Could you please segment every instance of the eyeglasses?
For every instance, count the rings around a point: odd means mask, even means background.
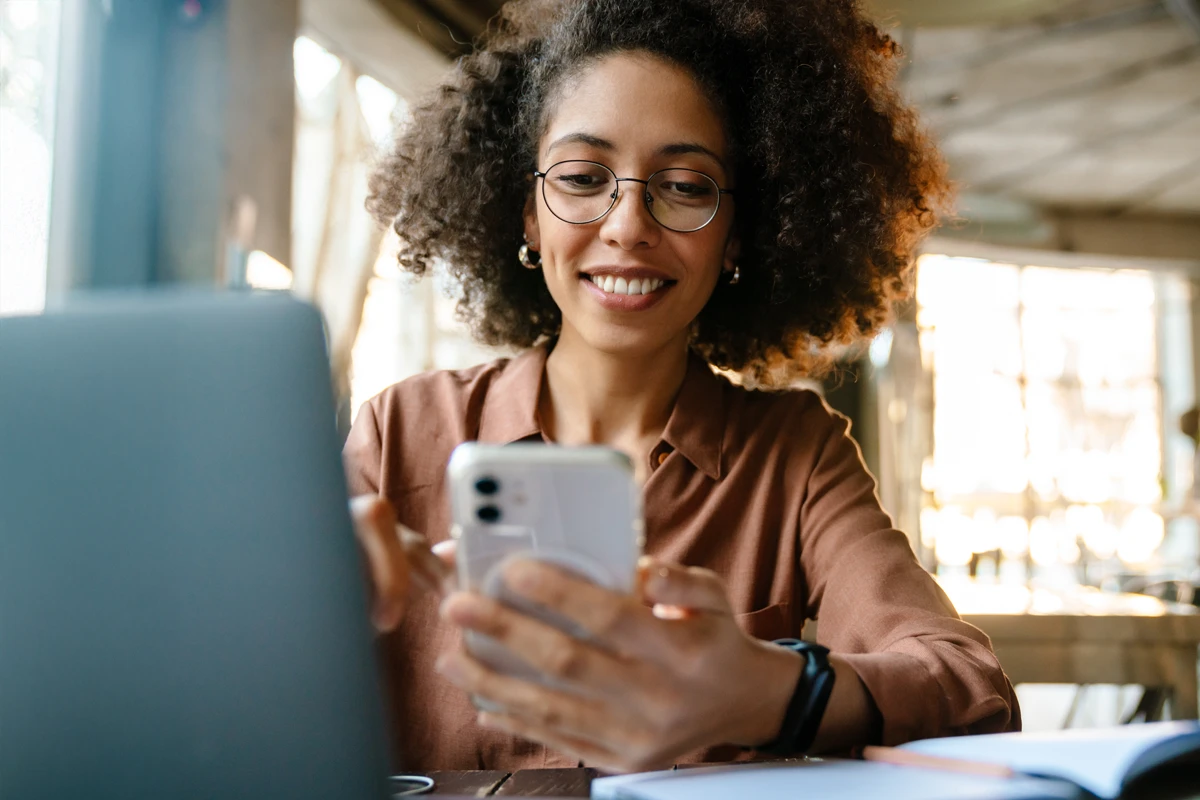
[[[721,195],[733,194],[733,190],[720,188],[712,177],[694,170],[673,168],[657,171],[644,180],[633,178],[618,178],[610,168],[597,162],[578,160],[557,162],[544,172],[534,171],[534,176],[542,179],[542,192],[547,208],[558,218],[570,224],[587,224],[601,219],[614,207],[618,199],[620,182],[632,182],[644,185],[643,201],[651,216],[662,226],[675,232],[694,232],[706,226],[715,218],[719,209]]]

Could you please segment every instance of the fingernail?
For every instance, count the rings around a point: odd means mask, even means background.
[[[664,604],[655,604],[652,609],[654,616],[660,619],[669,620],[681,620],[689,618],[689,614],[688,610],[679,606]]]

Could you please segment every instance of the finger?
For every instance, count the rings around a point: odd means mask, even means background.
[[[449,577],[447,581],[447,594],[458,589],[457,564],[457,557],[458,541],[450,539],[437,543],[432,548],[432,552],[449,568]]]
[[[626,770],[620,757],[612,751],[596,743],[545,727],[511,714],[491,712],[481,712],[478,716],[478,722],[483,727],[504,732],[537,742],[582,761],[589,766],[612,772],[621,772]]]
[[[432,552],[448,566],[452,570],[456,569],[457,541],[453,539],[447,539],[432,546]]]
[[[489,598],[474,594],[458,593],[449,597],[442,605],[443,616],[449,621],[487,636],[501,644],[535,669],[559,682],[578,688],[581,693],[626,698],[650,685],[650,678],[639,670],[635,663],[621,659],[588,643],[575,638],[544,622],[507,607]]]
[[[608,728],[608,704],[603,701],[565,692],[491,670],[461,648],[444,654],[437,660],[436,670],[453,684],[471,694],[476,695],[504,709],[506,714],[514,714],[545,728],[552,728],[584,739],[590,730]]]
[[[639,564],[639,571],[645,577],[640,581],[644,600],[655,607],[665,607],[665,613],[681,616],[675,609],[686,609],[691,612],[711,612],[725,614],[733,614],[724,582],[711,570],[666,563],[644,558]]]
[[[657,618],[665,620],[685,620],[695,617],[699,613],[688,608],[679,606],[664,604],[654,604],[652,607],[652,613]]]
[[[401,544],[410,566],[414,582],[422,588],[434,592],[443,598],[452,588],[453,569],[443,559],[438,557],[430,547],[425,537],[399,523],[396,527],[396,534]]]
[[[351,500],[351,509],[355,532],[367,562],[374,594],[372,606],[372,621],[379,631],[389,631],[398,625],[404,614],[410,580],[408,564],[399,541],[393,533],[396,523],[394,507],[384,498],[375,496],[360,496]]]
[[[632,596],[616,592],[547,564],[520,558],[505,567],[504,580],[509,589],[575,623],[585,630],[598,642],[612,649],[635,654],[648,654],[662,644],[662,633],[650,610]]]

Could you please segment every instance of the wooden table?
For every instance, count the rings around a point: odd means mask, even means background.
[[[581,768],[577,769],[545,769],[523,770],[512,774],[501,771],[445,771],[428,773],[435,783],[432,795],[463,797],[518,796],[552,798],[580,798],[589,796],[591,781],[597,776],[594,769]]]
[[[495,796],[556,798],[560,800],[589,797],[591,781],[596,777],[595,771],[588,769],[536,769],[519,771],[513,774],[492,771],[456,772],[433,772],[429,775],[435,779],[435,788],[431,796],[437,796],[445,800],[454,797],[462,799]],[[1183,764],[1183,769],[1161,775],[1150,785],[1140,786],[1128,796],[1127,800],[1195,800],[1196,781],[1191,767]]]
[[[989,635],[1004,670],[1014,683],[1131,684],[1169,691],[1173,719],[1199,719],[1197,662],[1200,643],[1200,609],[1194,606],[1169,603],[1144,595],[1108,593],[1089,587],[1050,589],[995,585],[963,580],[941,582],[963,618]]]
[[[473,797],[505,796],[520,797],[566,798],[589,797],[591,782],[600,774],[593,768],[571,768],[567,769],[530,769],[509,773],[501,771],[441,771],[428,773],[435,782],[433,794],[442,796]],[[772,763],[797,765],[808,761],[804,756],[774,759],[767,759]],[[713,766],[711,763],[678,765],[673,769],[688,769],[700,766]]]
[[[571,768],[567,769],[530,769],[509,773],[501,771],[441,771],[428,773],[435,782],[433,794],[442,796],[451,795],[457,797],[482,797],[497,796],[559,798],[589,797],[591,784],[598,774],[594,768]],[[773,763],[800,764],[808,760],[803,757],[772,759]],[[713,766],[710,764],[689,764],[673,767],[677,769],[687,769],[698,766]]]

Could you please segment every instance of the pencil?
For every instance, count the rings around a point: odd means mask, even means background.
[[[868,746],[863,749],[862,758],[866,760],[903,766],[921,767],[987,777],[1011,778],[1017,774],[1011,768],[1003,765],[929,755],[888,747]]]

